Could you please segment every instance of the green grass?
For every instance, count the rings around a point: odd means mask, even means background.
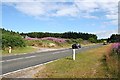
[[[76,60],[74,61],[72,60],[72,56],[64,58],[54,62],[44,65],[43,64],[44,68],[45,69],[40,70],[37,74],[34,75],[35,78],[39,77],[52,78],[107,78],[112,76],[105,70],[103,69],[106,68],[102,63],[104,62],[101,61],[104,54],[107,53],[107,48],[108,50],[109,45],[106,45],[106,46],[94,49],[89,50],[85,52],[81,52],[81,53],[76,55]]]
[[[12,48],[12,53],[8,53],[8,50],[7,49],[2,51],[2,55],[7,55],[16,54],[20,54],[33,52],[37,50],[37,49],[34,48],[30,46],[26,46],[28,47],[21,47],[13,49]]]

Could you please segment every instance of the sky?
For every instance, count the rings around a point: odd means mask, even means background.
[[[11,30],[18,32],[22,32],[26,33],[31,32],[44,32],[61,33],[70,31],[79,32],[96,34],[98,37],[98,39],[105,38],[107,38],[111,36],[111,34],[117,34],[118,32],[118,0],[106,0],[102,1],[94,0],[5,0],[1,2],[3,3],[1,4],[0,2],[1,8],[2,6],[1,11],[2,19],[0,19],[1,24],[0,22],[1,27],[6,29]]]

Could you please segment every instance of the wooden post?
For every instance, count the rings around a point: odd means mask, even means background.
[[[73,60],[75,60],[75,49],[73,49]]]

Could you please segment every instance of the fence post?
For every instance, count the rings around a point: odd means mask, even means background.
[[[75,60],[75,49],[73,49],[73,60]]]

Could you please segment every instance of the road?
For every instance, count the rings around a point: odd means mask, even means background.
[[[2,61],[0,61],[2,64],[2,74],[0,74],[0,75],[8,73],[14,71],[22,69],[33,66],[40,64],[41,64],[52,61],[58,59],[68,56],[71,56],[72,54],[72,49],[65,49],[63,50],[52,51],[44,52],[39,52],[26,54],[16,55],[8,56],[4,56],[2,57]],[[99,44],[90,46],[86,47],[83,47],[79,49],[76,49],[76,53],[78,53],[82,51],[85,51],[90,49],[95,48],[102,46],[102,44]]]

